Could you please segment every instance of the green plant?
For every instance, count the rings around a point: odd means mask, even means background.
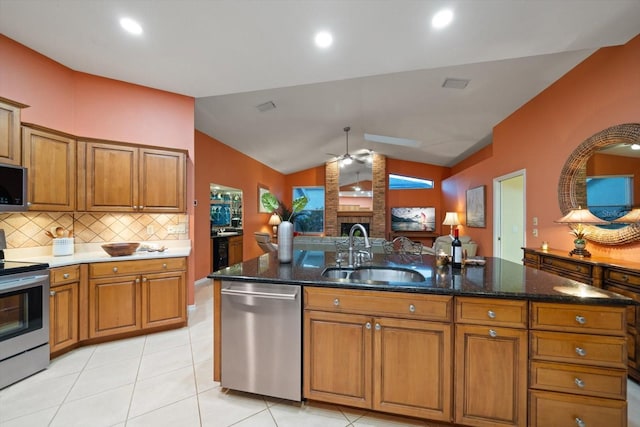
[[[282,220],[291,221],[295,220],[295,215],[304,209],[308,202],[308,198],[305,196],[301,196],[293,200],[291,209],[289,209],[271,193],[267,192],[261,196],[261,202],[266,209],[271,212],[275,212]]]
[[[588,234],[587,231],[583,225],[579,223],[574,227],[572,229],[569,233],[574,235],[576,239],[574,240],[580,240],[578,241],[584,240],[584,237]]]

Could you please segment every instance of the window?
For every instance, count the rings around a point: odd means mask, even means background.
[[[418,189],[434,189],[434,184],[433,180],[424,179],[420,178],[405,176],[393,174],[389,174],[389,190],[395,190]]]
[[[308,202],[304,209],[297,214],[294,223],[294,231],[306,234],[320,234],[324,233],[325,192],[324,187],[293,187],[293,200],[302,196],[307,196]]]
[[[593,214],[606,221],[610,221],[620,217],[628,212],[631,208],[633,204],[633,176],[601,176],[599,177],[587,177],[586,181],[587,201],[588,208]],[[620,224],[606,225],[606,228],[617,228],[625,226]]]

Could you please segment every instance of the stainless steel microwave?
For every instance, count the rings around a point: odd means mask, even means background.
[[[28,172],[26,168],[19,166],[0,164],[0,212],[15,212],[28,210],[27,195],[27,178]]]

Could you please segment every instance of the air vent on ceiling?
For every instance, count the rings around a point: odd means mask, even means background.
[[[256,107],[260,112],[264,112],[273,109],[277,108],[276,107],[275,103],[273,101],[269,101],[264,103],[263,103],[256,106]]]
[[[446,88],[461,89],[465,89],[471,80],[466,79],[450,78],[446,78],[442,86],[442,87]]]

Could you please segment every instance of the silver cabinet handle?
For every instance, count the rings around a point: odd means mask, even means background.
[[[417,310],[416,309],[415,305],[411,304],[409,306],[409,310],[412,314],[413,313]]]
[[[114,273],[117,273],[118,272],[118,268],[117,267],[113,267],[113,269],[112,269]]]
[[[578,315],[575,318],[575,319],[577,323],[582,325],[586,324],[586,318],[584,316]]]
[[[340,304],[340,302],[338,298],[335,298],[333,302],[334,306],[339,306]]]
[[[493,338],[497,337],[498,335],[497,331],[496,331],[492,329],[490,329],[489,332],[489,336]]]
[[[138,208],[139,207],[135,205],[133,206],[132,206],[134,210],[137,210]]]
[[[488,310],[487,314],[490,319],[495,319],[496,317],[496,313],[492,310]]]
[[[375,329],[377,331],[381,330],[381,326],[378,322],[377,324],[376,322]]]
[[[575,378],[574,383],[580,388],[584,388],[585,386],[585,385],[584,381],[579,378]]]
[[[142,280],[142,282],[147,282],[147,278],[145,277],[143,277]]]
[[[583,348],[579,347],[576,347],[575,350],[576,354],[577,354],[582,357],[586,356],[587,352]]]
[[[575,418],[576,426],[581,427],[586,427],[586,424],[581,418],[577,417]]]
[[[161,265],[163,266],[161,267],[166,269],[167,268],[167,264],[165,263],[164,263]]]
[[[371,329],[371,324],[372,323],[368,322],[365,324],[365,328],[369,330]]]
[[[70,273],[64,273],[63,276],[64,279],[68,279],[70,275],[68,274]]]
[[[54,296],[56,295],[56,291],[51,290],[50,292],[50,296]]]

